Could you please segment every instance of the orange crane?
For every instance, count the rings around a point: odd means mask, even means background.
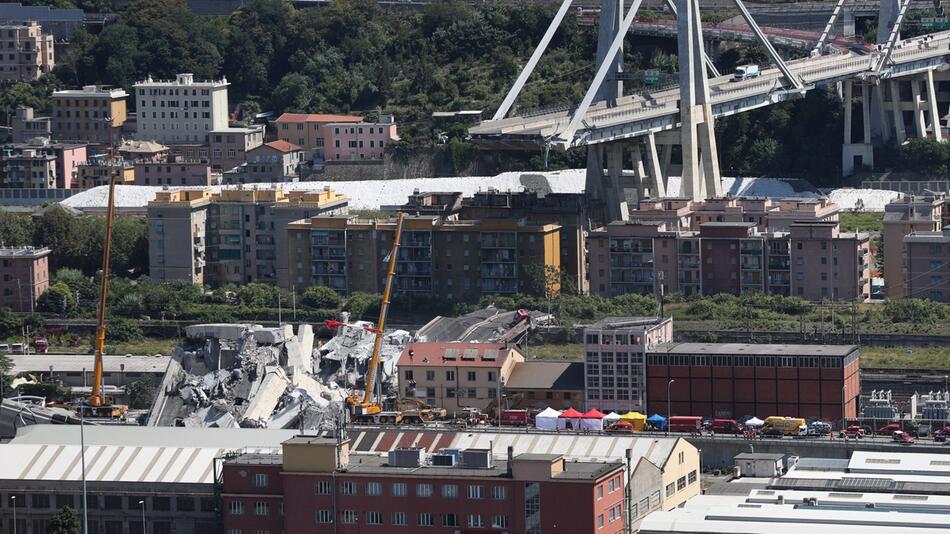
[[[347,398],[347,402],[352,408],[353,415],[359,420],[381,419],[382,422],[398,422],[402,419],[398,412],[388,415],[382,414],[382,406],[372,398],[375,375],[379,364],[379,355],[390,299],[404,218],[404,212],[398,214],[393,248],[390,254],[386,282],[378,322],[375,329],[375,342],[365,381],[365,389],[361,399],[358,394],[352,394]]]
[[[128,412],[128,406],[114,404],[114,399],[103,394],[102,390],[103,368],[103,357],[106,331],[105,324],[106,303],[108,292],[110,258],[115,196],[115,173],[110,176],[105,238],[103,247],[102,276],[97,317],[97,329],[95,345],[95,357],[92,390],[90,395],[79,409],[98,417],[120,417]]]

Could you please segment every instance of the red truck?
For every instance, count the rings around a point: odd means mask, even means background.
[[[723,434],[737,434],[741,432],[739,425],[734,419],[713,419],[709,427],[712,432]]]
[[[500,424],[503,426],[527,426],[529,418],[527,410],[502,410],[501,415]]]
[[[673,416],[668,419],[669,432],[696,432],[701,430],[703,425],[703,418],[700,416]]]

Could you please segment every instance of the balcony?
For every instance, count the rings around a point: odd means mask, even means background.
[[[741,265],[741,270],[758,271],[762,269],[762,263],[756,259],[742,258]]]
[[[430,263],[412,263],[410,264],[401,264],[397,266],[396,274],[400,276],[430,276],[432,273],[432,268]]]
[[[338,276],[345,275],[346,270],[343,262],[333,263],[322,262],[324,263],[317,263],[313,264],[311,274],[316,275],[327,275]]]
[[[514,265],[488,265],[482,264],[480,267],[480,273],[483,278],[494,278],[492,279],[503,278],[512,279],[516,277]]]
[[[515,263],[516,255],[514,249],[494,249],[484,250],[484,248],[481,252],[482,263]]]
[[[482,279],[481,284],[481,291],[488,293],[515,293],[517,290],[517,280]]]
[[[768,268],[771,270],[790,270],[790,258],[786,256],[784,257],[780,257],[770,256],[768,263]]]
[[[680,258],[678,262],[678,267],[681,269],[699,269],[701,264],[701,263],[698,257],[694,258]]]
[[[637,255],[632,255],[612,256],[610,259],[610,264],[611,268],[635,268],[644,267],[651,268],[654,264],[654,259],[652,255],[644,254],[639,254]]]
[[[346,291],[346,280],[345,276],[313,276],[313,284],[318,285],[325,286],[338,291]]]
[[[312,250],[312,257],[315,259],[326,259],[330,258],[337,259],[342,259],[346,257],[346,253],[345,249],[341,248],[319,247],[314,247]]]
[[[398,291],[423,291],[430,292],[432,289],[432,282],[430,278],[408,278],[397,277],[396,282],[396,286]]]

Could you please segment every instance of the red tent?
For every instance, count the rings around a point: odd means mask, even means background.
[[[579,419],[585,416],[572,407],[571,407],[566,410],[560,414],[559,418],[566,419]]]
[[[580,416],[585,419],[603,419],[606,415],[593,408]]]

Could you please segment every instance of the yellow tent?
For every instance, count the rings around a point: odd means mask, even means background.
[[[647,417],[646,415],[635,411],[632,411],[622,415],[620,420],[625,421],[633,425],[633,429],[637,431],[641,431],[645,428]]]

